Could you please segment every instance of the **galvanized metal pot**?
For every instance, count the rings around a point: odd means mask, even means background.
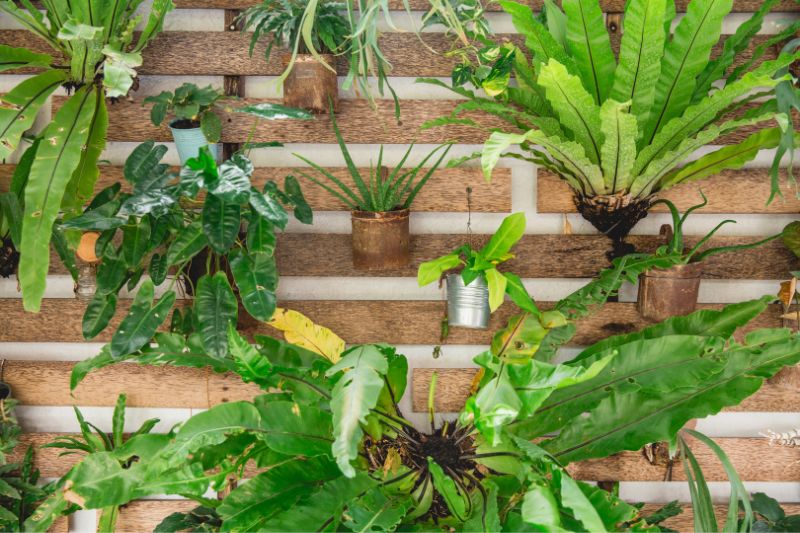
[[[472,281],[469,285],[465,285],[460,273],[447,275],[447,294],[448,320],[449,326],[477,329],[488,329],[490,316],[489,295],[488,286],[483,278],[479,277]]]
[[[328,113],[332,103],[334,112],[338,112],[338,83],[336,71],[327,67],[335,69],[336,65],[335,57],[330,54],[324,54],[320,56],[328,66],[319,62],[315,57],[309,54],[297,54],[292,69],[283,83],[283,102],[286,106],[304,109],[316,113]]]
[[[641,315],[645,318],[655,321],[662,321],[672,316],[685,315],[693,312],[696,308],[702,271],[702,263],[691,263],[682,265],[677,265],[667,269],[653,269],[639,276],[638,308]]]
[[[200,127],[190,128],[186,128],[176,127],[177,120],[170,123],[170,127],[178,152],[181,164],[183,165],[189,159],[196,157],[203,146],[208,146],[215,160],[219,162],[219,143],[209,143],[202,132]]]
[[[407,266],[410,261],[409,245],[410,241],[409,228],[409,219],[410,211],[406,209],[384,212],[373,212],[355,211],[351,212],[353,264],[355,268],[361,270],[387,270],[401,268]]]

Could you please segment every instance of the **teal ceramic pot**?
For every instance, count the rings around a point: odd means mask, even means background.
[[[178,121],[174,121],[170,123],[170,127],[179,155],[181,165],[185,164],[186,160],[196,157],[203,146],[208,146],[211,153],[215,160],[219,162],[219,143],[209,143],[204,136],[200,127],[192,128],[186,128],[174,127]]]

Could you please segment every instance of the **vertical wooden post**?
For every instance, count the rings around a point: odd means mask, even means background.
[[[242,76],[231,76],[225,75],[223,83],[224,93],[229,96],[243,97],[245,93],[245,78]],[[241,31],[241,22],[237,23],[236,19],[242,11],[233,9],[226,9],[224,15],[225,31]],[[223,160],[226,160],[241,147],[238,143],[223,143]]]

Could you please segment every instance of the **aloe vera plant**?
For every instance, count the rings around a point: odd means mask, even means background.
[[[780,368],[800,361],[800,337],[784,329],[755,330],[737,342],[732,333],[767,309],[767,298],[674,318],[638,332],[610,337],[590,347],[565,364],[549,363],[553,351],[572,337],[575,322],[597,308],[626,281],[653,267],[664,266],[664,258],[628,256],[547,312],[532,303],[496,334],[489,350],[474,358],[484,371],[458,418],[420,430],[406,419],[398,405],[407,391],[408,362],[393,348],[382,344],[345,347],[328,329],[321,337],[318,352],[269,337],[257,337],[252,345],[231,326],[228,332],[229,351],[223,358],[205,356],[197,342],[177,332],[157,333],[153,342],[123,359],[144,364],[172,364],[232,372],[264,389],[254,400],[221,404],[196,415],[165,435],[137,435],[113,450],[89,454],[61,480],[61,488],[48,499],[29,530],[45,530],[70,501],[86,508],[106,508],[153,494],[178,493],[197,500],[199,507],[190,513],[169,515],[162,528],[200,527],[228,531],[390,531],[401,529],[461,531],[542,530],[591,531],[659,530],[642,516],[637,508],[594,486],[572,479],[564,468],[569,463],[637,449],[652,441],[673,440],[687,420],[712,414],[749,396]],[[315,349],[314,337],[322,328],[281,314],[280,327],[285,331],[298,322],[309,347]],[[103,354],[75,365],[73,387],[90,371],[115,362]],[[230,477],[248,477],[219,501],[206,498],[208,489],[223,490]],[[654,515],[653,522],[669,515],[672,510]]]
[[[483,127],[460,113],[478,110],[495,115],[508,124],[499,131],[494,128],[479,157],[488,178],[501,157],[510,156],[527,160],[555,172],[573,188],[576,206],[583,216],[614,241],[614,256],[631,250],[622,242],[632,227],[645,216],[656,195],[678,184],[700,180],[726,169],[740,168],[764,149],[782,146],[790,151],[794,141],[788,110],[798,99],[787,69],[800,56],[791,48],[774,60],[760,61],[766,48],[758,47],[753,59],[737,66],[734,62],[755,36],[776,0],[768,0],[736,33],[722,40],[722,53],[712,58],[712,49],[720,40],[723,20],[732,8],[732,0],[692,0],[672,35],[668,32],[676,11],[672,0],[628,0],[624,28],[618,62],[614,55],[598,0],[564,0],[562,12],[552,1],[546,4],[544,20],[534,15],[529,7],[509,0],[499,1],[525,39],[524,49],[507,42],[496,46],[505,51],[496,64],[498,69],[507,69],[510,54],[517,85],[492,82],[487,99],[455,83],[452,89],[470,100],[457,106],[452,116],[431,121],[428,125],[455,124]],[[691,160],[690,155],[728,135],[772,122],[772,126],[749,134],[744,139]],[[769,42],[780,42],[800,27],[797,22]],[[777,189],[777,164],[773,169],[773,184]],[[521,146],[521,153],[507,151],[511,146]],[[458,82],[474,80],[472,76],[459,76]],[[445,86],[440,80],[423,80]]]
[[[254,170],[251,160],[239,152],[218,166],[206,147],[175,174],[167,164],[160,162],[168,148],[150,141],[135,148],[124,165],[124,178],[131,184],[132,192],[122,192],[119,182],[99,192],[84,213],[63,223],[63,229],[101,232],[94,250],[101,261],[97,269],[97,289],[84,314],[82,328],[85,339],[94,338],[107,327],[116,310],[118,294],[125,285],[131,291],[141,282],[129,311],[113,335],[108,355],[115,358],[136,352],[149,342],[158,328],[168,317],[176,300],[178,279],[184,279],[194,297],[193,306],[177,310],[172,321],[173,327],[182,331],[198,331],[199,348],[214,357],[225,357],[228,351],[227,332],[229,324],[237,322],[239,303],[256,320],[268,320],[275,309],[278,275],[274,255],[277,231],[287,226],[290,208],[298,220],[310,224],[313,215],[295,178],[287,177],[282,190],[274,181],[268,181],[258,190],[251,180]],[[155,286],[163,286],[167,289],[155,300]],[[237,289],[234,294],[231,278]]]
[[[0,46],[0,70],[4,71],[27,67],[42,69],[39,73],[19,84],[2,98],[4,105],[0,107],[0,159],[5,159],[18,148],[23,134],[31,128],[39,110],[57,88],[64,87],[72,94],[56,111],[40,136],[47,141],[38,144],[24,191],[22,227],[19,242],[20,259],[19,278],[25,310],[38,311],[45,287],[53,227],[59,212],[75,213],[92,194],[99,173],[97,162],[105,146],[108,118],[105,97],[119,98],[127,95],[134,84],[136,68],[142,64],[142,50],[161,31],[165,14],[174,8],[172,0],[155,0],[142,31],[135,35],[134,30],[143,17],[135,12],[141,2],[136,0],[117,2],[67,2],[60,0],[43,0],[44,12],[28,0],[21,0],[21,8],[12,0],[2,0],[0,10],[46,43],[56,53],[52,55],[8,46]]]

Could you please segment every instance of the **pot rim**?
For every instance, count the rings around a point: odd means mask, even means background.
[[[201,128],[199,121],[195,121],[190,119],[181,119],[175,118],[169,122],[169,128],[174,129],[185,131],[196,130],[200,130]],[[175,127],[175,123],[184,120],[186,120],[193,124],[196,123],[197,125],[190,128],[184,128],[176,126]]]
[[[655,278],[686,279],[697,279],[702,277],[703,269],[704,266],[702,262],[691,262],[686,264],[679,264],[665,269],[663,268],[654,268],[646,272],[642,273],[642,277]]]
[[[410,218],[410,209],[406,208],[402,209],[381,212],[363,211],[355,210],[351,211],[351,218],[367,222],[388,222],[397,221]]]

